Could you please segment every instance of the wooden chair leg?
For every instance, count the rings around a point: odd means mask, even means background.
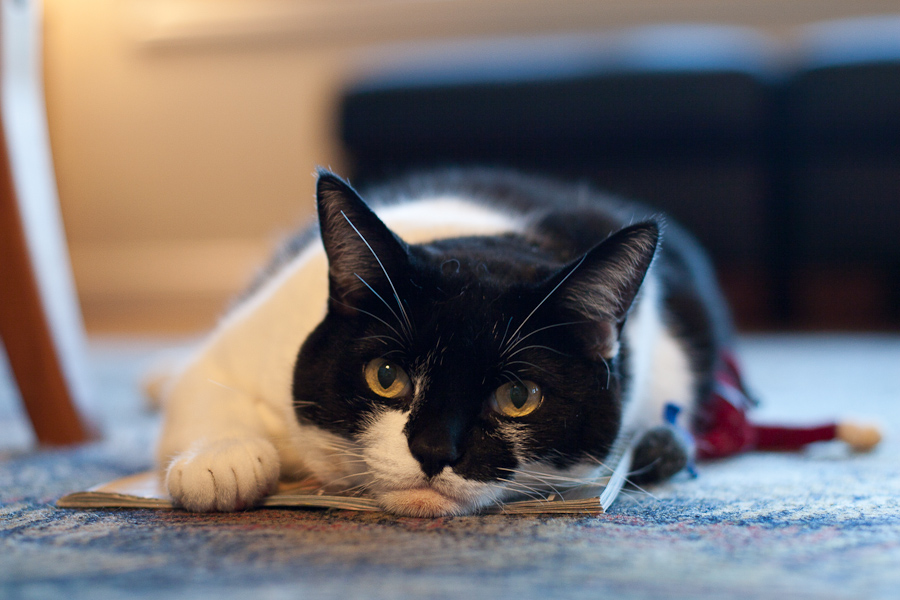
[[[76,410],[42,302],[31,262],[11,174],[9,159],[4,144],[0,143],[0,335],[22,398],[39,442],[52,445],[79,443],[87,440],[92,436]],[[0,141],[5,139],[2,126],[0,126]]]

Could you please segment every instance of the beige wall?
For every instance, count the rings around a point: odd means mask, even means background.
[[[92,331],[125,330],[172,331],[209,326],[228,297],[244,283],[275,237],[312,214],[313,168],[321,164],[342,167],[341,154],[333,138],[334,100],[341,85],[370,45],[386,41],[467,35],[575,31],[663,21],[711,21],[758,26],[778,36],[807,21],[895,10],[896,1],[858,0],[854,2],[682,0],[641,1],[601,0],[393,0],[45,0],[45,75],[49,125],[63,213],[86,322]]]
[[[209,324],[226,297],[242,284],[264,253],[272,235],[289,229],[311,213],[315,164],[340,164],[330,136],[335,53],[272,45],[168,48],[142,44],[131,23],[130,2],[118,0],[49,0],[46,5],[45,54],[48,115],[59,189],[76,279],[89,329],[190,327]]]

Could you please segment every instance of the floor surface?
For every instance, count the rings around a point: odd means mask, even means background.
[[[71,450],[34,450],[13,390],[0,374],[0,598],[246,598],[514,598],[518,600],[557,598],[896,598],[900,589],[900,422],[900,336],[825,335],[744,336],[739,349],[750,382],[764,402],[756,419],[808,423],[822,418],[850,416],[881,422],[886,438],[871,454],[853,455],[837,444],[822,444],[795,454],[752,454],[701,466],[699,479],[683,477],[648,490],[626,492],[607,515],[536,517],[490,516],[420,519],[342,512],[269,510],[227,515],[194,515],[173,511],[73,511],[56,509],[52,502],[65,493],[149,467],[158,416],[144,408],[135,383],[161,345],[110,340],[95,342],[90,351],[97,393],[89,411],[107,433],[103,442]]]

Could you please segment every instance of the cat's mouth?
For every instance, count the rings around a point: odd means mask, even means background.
[[[378,501],[386,511],[404,516],[421,517],[434,517],[460,515],[472,512],[476,507],[472,501],[443,493],[430,486],[424,485],[405,489],[398,489],[381,492],[377,494]]]

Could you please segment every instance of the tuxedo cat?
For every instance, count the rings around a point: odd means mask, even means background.
[[[516,497],[539,495],[609,473],[608,456],[627,436],[637,436],[632,480],[649,481],[667,478],[686,466],[691,450],[662,418],[667,402],[680,406],[688,424],[709,391],[719,351],[731,336],[727,313],[704,255],[686,232],[641,207],[602,196],[587,187],[492,170],[455,170],[408,177],[360,195],[337,175],[320,170],[317,186],[318,228],[299,235],[273,261],[265,275],[222,322],[169,387],[158,455],[169,493],[178,505],[193,511],[229,511],[252,506],[282,479],[313,475],[328,490],[352,490],[374,497],[386,511],[417,516],[463,514]]]

